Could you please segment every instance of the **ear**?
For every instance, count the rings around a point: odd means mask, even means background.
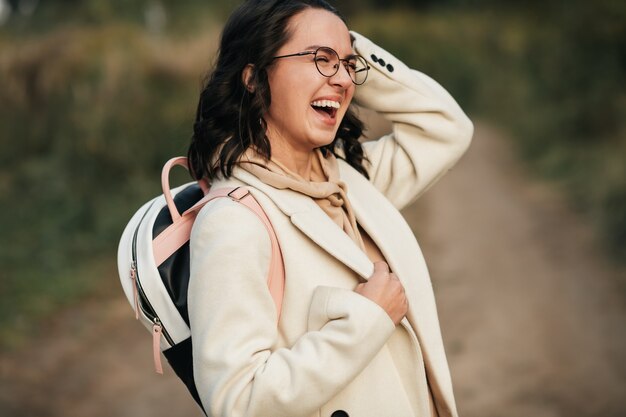
[[[242,74],[242,81],[247,90],[251,93],[254,93],[255,87],[251,81],[253,76],[254,70],[254,65],[252,64],[247,64],[245,68],[243,69]]]

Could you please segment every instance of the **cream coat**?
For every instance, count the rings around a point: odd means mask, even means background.
[[[428,416],[428,388],[415,376],[426,370],[440,417],[457,416],[450,376],[441,336],[432,287],[422,253],[410,229],[398,210],[409,204],[451,168],[469,146],[474,127],[455,101],[440,85],[421,72],[410,69],[392,55],[355,32],[354,49],[368,60],[371,67],[367,83],[356,88],[355,102],[382,114],[393,123],[393,133],[363,145],[371,162],[369,181],[343,161],[339,161],[341,178],[345,183],[358,222],[378,245],[389,264],[404,285],[409,302],[409,312],[397,329],[382,308],[352,290],[373,274],[373,263],[312,199],[295,191],[274,189],[239,168],[229,180],[218,181],[213,187],[246,185],[266,211],[275,228],[284,256],[286,280],[282,314],[279,321],[265,281],[270,259],[270,239],[261,222],[245,208],[225,198],[210,203],[200,212],[191,235],[191,277],[189,291],[189,312],[193,340],[194,372],[198,390],[208,416],[290,417],[309,416],[395,417]]]

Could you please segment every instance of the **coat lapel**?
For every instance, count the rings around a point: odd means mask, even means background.
[[[414,262],[410,262],[420,251],[419,247],[411,230],[402,216],[392,204],[361,175],[342,161],[340,163],[341,177],[349,183],[348,196],[354,210],[357,221],[373,240],[381,251],[390,268],[398,277],[409,294],[417,294],[424,295],[433,293],[428,275],[422,276],[415,279],[415,268],[419,266]],[[410,305],[410,322],[418,323],[418,317],[423,317],[426,312],[418,310],[425,300],[420,300],[419,306]],[[426,307],[430,307],[429,302]]]
[[[373,265],[367,256],[341,228],[335,223],[314,203],[315,207],[309,211],[296,213],[291,216],[292,223],[318,245],[358,274],[363,280],[367,280],[373,272]]]
[[[362,280],[367,280],[373,272],[373,265],[367,256],[337,224],[309,197],[288,189],[278,189],[264,183],[253,175],[241,169],[233,171],[233,176],[247,184],[261,191],[271,199],[281,211],[289,217],[293,225],[319,246],[357,273]]]

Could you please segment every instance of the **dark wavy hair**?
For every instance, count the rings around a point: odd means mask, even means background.
[[[269,108],[271,100],[267,69],[276,53],[289,39],[288,24],[291,17],[308,8],[317,8],[330,11],[345,21],[338,11],[324,0],[247,0],[232,13],[223,30],[216,65],[208,76],[201,91],[188,156],[190,173],[197,180],[205,178],[210,182],[221,174],[226,178],[231,176],[233,167],[249,146],[254,145],[265,159],[271,159],[271,145],[265,133],[266,127],[264,116]],[[364,155],[359,139],[363,131],[363,125],[350,106],[343,119],[332,143],[321,148],[324,153],[331,152],[338,158],[342,158],[368,179],[368,174],[363,165]],[[254,86],[253,93],[247,89],[242,80],[242,73],[248,64],[254,66],[249,84]]]

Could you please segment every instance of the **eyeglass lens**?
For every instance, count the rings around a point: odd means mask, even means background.
[[[315,56],[315,63],[319,72],[326,77],[331,77],[335,75],[339,69],[340,60],[337,52],[330,48],[321,47],[317,49]],[[347,70],[353,82],[358,85],[363,84],[367,77],[367,65],[364,59],[358,56],[354,56],[341,62]]]

